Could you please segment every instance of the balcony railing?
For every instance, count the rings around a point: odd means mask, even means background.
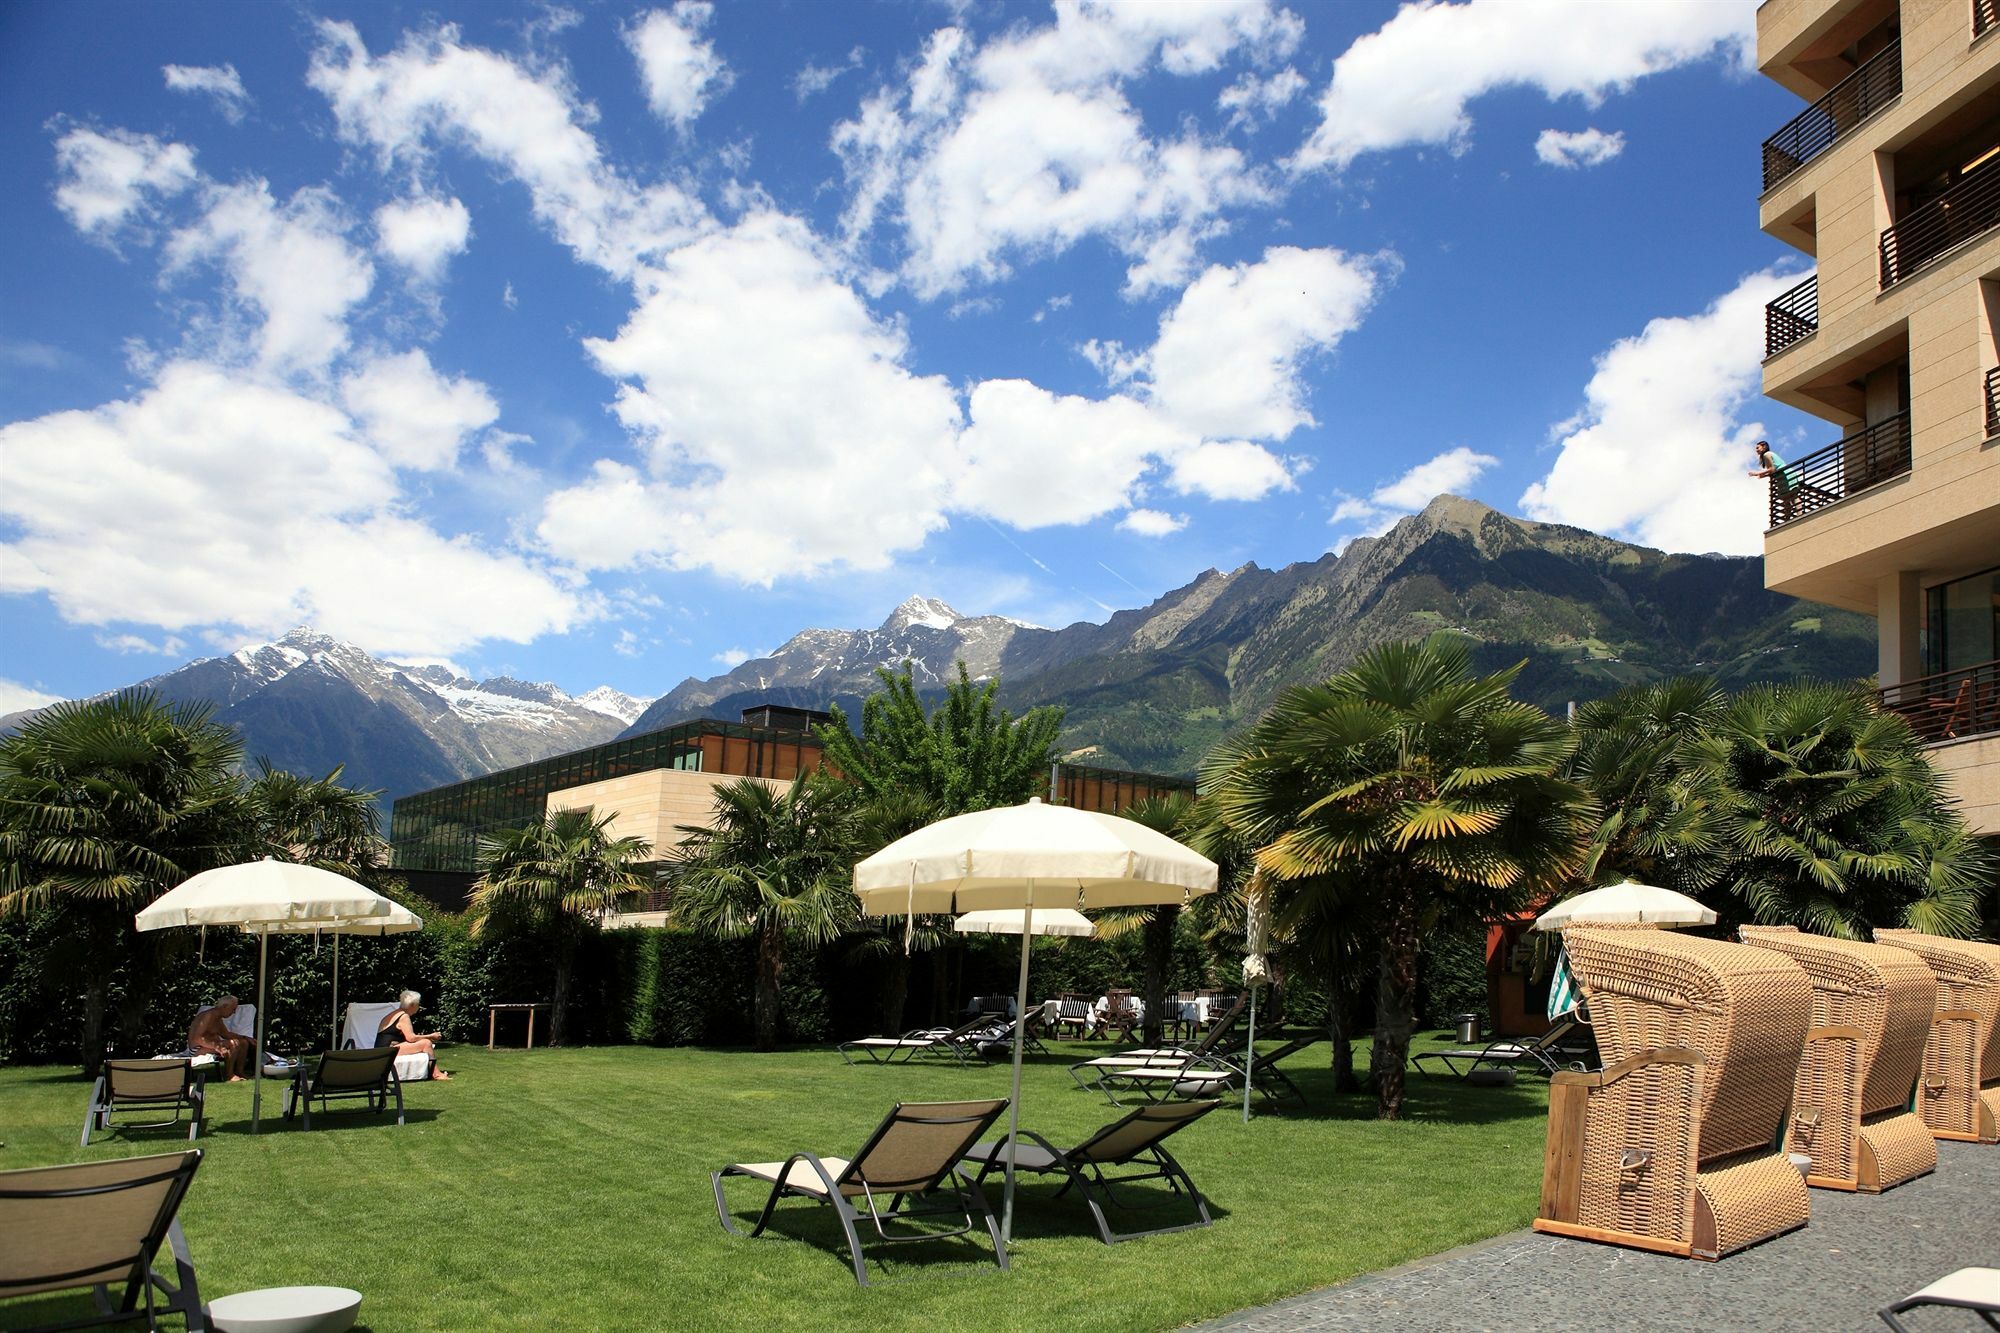
[[[2000,0],[1973,0],[1972,11],[1972,31],[1975,40],[2000,24]]]
[[[1773,356],[1816,332],[1818,324],[1818,276],[1817,272],[1766,305],[1766,358]]]
[[[1985,378],[1985,425],[1988,438],[2000,437],[2000,366],[1988,371]]]
[[[1882,708],[1902,714],[1925,743],[1932,744],[2000,731],[2000,659],[1882,688],[1878,693]]]
[[[1770,482],[1770,528],[1775,529],[1908,471],[1911,467],[1910,416],[1905,412],[1849,435],[1835,444],[1787,464]]]
[[[1952,248],[2000,224],[2000,154],[1975,167],[1942,194],[1911,210],[1881,235],[1880,250],[1881,287],[1886,288],[1907,277]]]
[[[1899,38],[1862,64],[1845,79],[1763,143],[1763,187],[1768,190],[1795,172],[1844,135],[1893,102],[1900,94],[1904,83]]]

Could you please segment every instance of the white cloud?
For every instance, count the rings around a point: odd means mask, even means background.
[[[875,318],[858,295],[835,276],[807,227],[795,219],[762,212],[668,255],[616,338],[586,340],[588,352],[620,385],[614,411],[639,443],[643,469],[601,460],[589,479],[549,497],[538,531],[559,555],[595,569],[655,562],[677,568],[710,567],[753,583],[835,567],[878,568],[943,525],[960,405],[944,379],[914,375],[905,365],[908,350],[902,330]]]
[[[87,625],[144,624],[175,632],[198,629],[269,635],[306,622],[377,651],[447,654],[487,639],[524,641],[583,622],[592,602],[536,561],[444,534],[405,514],[393,466],[336,407],[292,389],[213,364],[169,361],[142,393],[90,411],[65,411],[0,427],[0,462],[7,476],[0,508],[16,535],[0,547],[0,593],[47,594],[66,620]]]
[[[1312,354],[1330,351],[1346,333],[1358,326],[1382,285],[1397,271],[1393,258],[1348,255],[1336,250],[1287,247],[1271,247],[1257,263],[1212,267],[1185,290],[1176,306],[1161,321],[1159,337],[1148,359],[1154,403],[1168,416],[1211,438],[1239,436],[1279,440],[1312,421],[1298,373],[1301,362]]]
[[[1237,149],[1205,141],[1191,125],[1174,138],[1154,138],[1122,85],[1155,67],[1177,76],[1208,73],[1232,58],[1281,59],[1295,47],[1302,27],[1295,16],[1264,3],[1116,4],[1079,0],[1056,5],[1054,22],[997,36],[980,48],[958,27],[937,31],[903,89],[882,88],[832,135],[852,192],[844,224],[851,242],[864,238],[886,206],[897,204],[904,248],[903,277],[928,299],[1007,274],[1014,257],[1060,253],[1087,237],[1101,237],[1130,260],[1126,293],[1135,295],[1183,281],[1195,264],[1199,242],[1219,229],[1223,209],[1273,198],[1271,189]]]
[[[1304,468],[1303,461],[1282,459],[1261,445],[1242,440],[1206,441],[1172,459],[1168,481],[1181,494],[1200,494],[1215,500],[1252,501],[1274,491],[1292,489],[1296,472]]]
[[[960,506],[1022,529],[1081,523],[1127,506],[1154,459],[1194,447],[1197,439],[1136,400],[1118,394],[1101,400],[1057,394],[1022,380],[989,380],[976,385],[970,397],[971,424],[959,443],[964,466],[955,494]]]
[[[1176,515],[1148,508],[1135,508],[1127,513],[1118,523],[1118,528],[1141,536],[1158,538],[1167,536],[1182,530],[1188,525],[1187,515]]]
[[[323,188],[302,188],[281,206],[274,201],[264,180],[254,180],[211,190],[207,209],[199,220],[173,235],[166,254],[169,273],[205,258],[220,262],[239,305],[259,318],[257,357],[267,368],[311,373],[325,367],[348,343],[347,313],[371,290],[373,265],[345,239],[349,224],[336,197]]]
[[[1307,79],[1294,68],[1287,66],[1273,74],[1264,76],[1248,71],[1217,96],[1218,109],[1229,113],[1228,126],[1233,129],[1254,129],[1260,121],[1270,119],[1307,89]]]
[[[1575,96],[1591,107],[1647,75],[1708,58],[1720,51],[1748,69],[1754,49],[1754,5],[1737,0],[1473,0],[1457,3],[1408,2],[1382,28],[1358,39],[1336,60],[1332,79],[1318,101],[1322,120],[1294,158],[1297,168],[1344,167],[1362,154],[1427,143],[1462,147],[1471,131],[1468,103],[1499,88],[1531,86],[1551,100]]]
[[[1623,151],[1625,140],[1623,132],[1608,132],[1590,128],[1577,132],[1567,132],[1551,129],[1543,130],[1534,144],[1537,158],[1546,165],[1564,168],[1595,167],[1611,160]]]
[[[704,0],[681,0],[670,10],[653,10],[625,31],[625,40],[639,62],[650,107],[665,123],[685,131],[704,109],[710,99],[727,90],[734,76],[701,33],[712,17],[714,6]]]
[[[0,715],[45,707],[63,700],[63,696],[55,695],[10,679],[0,678]]]
[[[513,310],[518,308],[518,296],[512,282],[508,281],[503,286],[501,297],[501,302],[506,309]]]
[[[383,455],[395,467],[429,471],[451,467],[466,436],[498,419],[499,409],[485,386],[469,378],[446,379],[437,373],[423,350],[415,348],[397,356],[377,356],[342,381],[342,400]]]
[[[174,657],[182,655],[187,647],[185,641],[177,635],[168,635],[156,640],[137,634],[127,632],[112,634],[99,634],[94,637],[96,643],[104,649],[122,654],[141,654]]]
[[[470,232],[469,212],[458,198],[437,198],[425,196],[393,202],[378,208],[374,216],[378,249],[423,282],[438,282],[451,258],[466,250]]]
[[[195,93],[212,97],[220,114],[232,124],[242,120],[250,100],[236,68],[231,63],[215,66],[191,66],[168,64],[162,70],[166,87],[171,91]]]
[[[712,654],[712,660],[727,669],[732,669],[746,661],[766,654],[752,652],[739,647],[732,647]]]
[[[1561,426],[1560,451],[1547,476],[1530,486],[1520,501],[1528,517],[1566,523],[1669,550],[1753,554],[1761,550],[1766,498],[1765,485],[1745,477],[1752,464],[1751,446],[1765,431],[1749,414],[1759,411],[1763,305],[1797,281],[1797,274],[1769,270],[1751,275],[1696,316],[1654,318],[1639,334],[1616,343],[1598,358],[1579,416]]]
[[[1478,477],[1499,463],[1499,459],[1461,445],[1418,464],[1391,481],[1375,488],[1366,498],[1341,493],[1328,522],[1335,524],[1362,524],[1365,535],[1380,535],[1402,516],[1419,511],[1440,494],[1463,494]]]
[[[865,49],[858,45],[851,48],[844,60],[823,65],[809,61],[794,77],[793,87],[796,98],[801,104],[829,88],[842,76],[859,68],[865,55]]]
[[[197,180],[193,150],[183,144],[161,141],[155,137],[116,129],[103,132],[80,128],[64,133],[56,143],[57,184],[54,201],[79,232],[106,239],[128,221],[152,213],[151,197],[170,197],[186,189]]]
[[[460,44],[458,31],[450,26],[408,35],[397,49],[379,57],[371,56],[351,23],[322,22],[307,81],[330,101],[343,139],[375,148],[384,168],[427,166],[433,140],[455,144],[514,175],[529,190],[534,212],[582,260],[623,279],[708,227],[703,206],[672,182],[640,186],[607,164],[586,126],[597,112],[576,96],[558,65],[532,72],[496,53]]]

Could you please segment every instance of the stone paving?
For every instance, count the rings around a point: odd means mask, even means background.
[[[1812,1218],[1807,1227],[1709,1264],[1528,1232],[1514,1233],[1231,1316],[1202,1327],[1244,1333],[1326,1329],[1443,1330],[1885,1330],[1875,1311],[1962,1266],[2000,1266],[2000,1146],[1940,1142],[1938,1171],[1879,1196],[1811,1190]],[[1906,1318],[1913,1330],[1984,1330],[1976,1313],[1921,1309]]]

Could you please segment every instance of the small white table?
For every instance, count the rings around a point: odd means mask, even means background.
[[[205,1306],[211,1326],[218,1333],[344,1333],[356,1322],[363,1295],[349,1288],[326,1286],[297,1286],[254,1290],[217,1298]]]

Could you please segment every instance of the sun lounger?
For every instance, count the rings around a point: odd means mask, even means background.
[[[1240,1000],[1213,1022],[1201,1041],[1192,1045],[1173,1045],[1122,1052],[1077,1062],[1069,1066],[1069,1074],[1077,1085],[1087,1089],[1099,1087],[1105,1074],[1134,1069],[1172,1069],[1184,1066],[1190,1057],[1205,1058],[1217,1052],[1229,1037],[1245,1008]]]
[[[1934,1138],[1990,1143],[2000,1141],[2000,945],[1942,938],[1911,930],[1876,930],[1875,942],[1914,952],[1937,977],[1936,1005],[1925,1053],[1916,1109]]]
[[[160,1128],[178,1125],[183,1109],[189,1113],[188,1140],[197,1139],[203,1118],[205,1102],[205,1069],[186,1057],[142,1060],[106,1060],[90,1095],[80,1145],[88,1146],[93,1129],[109,1133],[114,1112],[172,1112],[167,1119],[127,1123],[127,1128]]]
[[[1017,1172],[1060,1173],[1068,1178],[1057,1198],[1075,1187],[1091,1210],[1102,1241],[1108,1245],[1126,1240],[1213,1225],[1206,1202],[1181,1164],[1164,1148],[1164,1140],[1220,1106],[1219,1100],[1142,1106],[1098,1130],[1072,1149],[1060,1149],[1042,1136],[1024,1130],[1013,1160]],[[1114,1233],[1104,1208],[1119,1205],[1113,1187],[1150,1180],[1165,1180],[1176,1195],[1185,1193],[1197,1210],[1200,1220],[1138,1231]],[[974,1146],[965,1158],[981,1165],[975,1184],[982,1184],[989,1172],[1005,1170],[1007,1155],[1004,1139]],[[1107,1175],[1108,1168],[1141,1167],[1137,1173]]]
[[[1229,1090],[1242,1073],[1235,1065],[1220,1057],[1186,1055],[1177,1063],[1157,1064],[1100,1071],[1096,1086],[1113,1106],[1123,1106],[1117,1095],[1119,1091],[1137,1092],[1149,1101],[1158,1101],[1169,1097],[1202,1098],[1217,1096]]]
[[[1903,1299],[1881,1309],[1878,1316],[1896,1333],[1910,1333],[1909,1328],[1897,1316],[1919,1306],[1935,1306],[1964,1309],[1978,1313],[1988,1327],[2000,1328],[2000,1267],[1967,1267],[1958,1270]]]
[[[962,1157],[1007,1109],[1006,1099],[959,1102],[897,1104],[851,1159],[796,1152],[781,1162],[735,1163],[711,1174],[720,1223],[730,1235],[744,1235],[731,1220],[722,1182],[729,1177],[746,1177],[771,1186],[769,1195],[749,1236],[761,1235],[781,1199],[798,1198],[833,1208],[844,1231],[854,1274],[859,1285],[869,1285],[855,1199],[862,1201],[877,1243],[933,1241],[968,1235],[983,1223],[1000,1269],[1009,1267],[996,1220],[980,1188],[958,1165]],[[921,1225],[927,1219],[954,1218],[962,1225],[937,1230]],[[903,1224],[893,1235],[889,1224]]]
[[[1034,1007],[1023,1019],[1003,1019],[996,1023],[992,1014],[986,1015],[988,1022],[985,1027],[968,1034],[966,1041],[976,1053],[987,1058],[1011,1057],[1015,1026],[1025,1022],[1022,1038],[1024,1053],[1048,1054],[1048,1050],[1037,1034],[1042,1022],[1042,1010]]]
[[[351,1003],[347,1007],[341,1042],[341,1049],[369,1049],[377,1045],[377,1036],[383,1020],[400,1006],[394,1001],[387,1002]],[[403,1082],[423,1081],[431,1077],[432,1057],[419,1053],[396,1056],[395,1065],[398,1078]]]
[[[1598,1073],[1561,1072],[1552,1077],[1541,1202],[1535,1230],[1711,1260],[1801,1226],[1809,1216],[1805,1183],[1780,1146],[1812,1008],[1811,983],[1799,966],[1777,951],[1640,926],[1574,925],[1562,932],[1570,966],[1587,1003],[1605,1067]]]
[[[1801,965],[1813,983],[1812,1016],[1796,1077],[1786,1140],[1787,1152],[1810,1159],[1805,1173],[1808,1186],[1877,1193],[1936,1169],[1936,1142],[1911,1106],[1937,996],[1936,978],[1914,953],[1884,945],[1805,934],[1791,927],[1744,927],[1738,932],[1744,943],[1777,950]]]
[[[882,1064],[907,1062],[918,1057],[943,1059],[950,1058],[962,1065],[978,1054],[972,1037],[975,1033],[993,1026],[993,1016],[983,1014],[955,1029],[930,1028],[914,1030],[899,1037],[868,1037],[841,1043],[836,1047],[846,1063],[857,1063],[852,1053],[859,1052],[872,1063]]]
[[[305,1064],[301,1063],[286,1094],[284,1118],[290,1119],[296,1110],[302,1112],[303,1128],[311,1129],[312,1102],[317,1099],[323,1114],[334,1101],[363,1101],[370,1112],[385,1113],[393,1096],[398,1127],[406,1122],[401,1080],[396,1075],[394,1047],[379,1047],[366,1050],[335,1050],[322,1053],[309,1077]]]
[[[1267,1052],[1257,1053],[1246,1071],[1239,1055],[1230,1059],[1231,1063],[1247,1075],[1253,1089],[1267,1101],[1274,1104],[1295,1098],[1302,1106],[1306,1104],[1304,1092],[1279,1067],[1282,1062],[1325,1039],[1324,1032],[1308,1031],[1289,1038],[1279,1046]]]
[[[1493,1067],[1509,1068],[1524,1067],[1551,1076],[1563,1069],[1581,1072],[1585,1066],[1582,1060],[1571,1058],[1565,1046],[1581,1029],[1581,1024],[1572,1017],[1556,1022],[1545,1034],[1525,1041],[1497,1041],[1477,1049],[1465,1048],[1419,1052],[1411,1058],[1415,1068],[1426,1077],[1437,1076],[1426,1062],[1442,1064],[1451,1076],[1464,1080],[1480,1068]]]
[[[43,1328],[71,1328],[142,1320],[156,1330],[164,1314],[178,1313],[191,1331],[206,1328],[194,1267],[176,1215],[203,1156],[199,1149],[177,1153],[0,1172],[0,1299],[93,1287],[100,1314]],[[154,1269],[154,1258],[164,1244],[172,1252],[174,1280]],[[124,1288],[114,1304],[111,1288]]]

